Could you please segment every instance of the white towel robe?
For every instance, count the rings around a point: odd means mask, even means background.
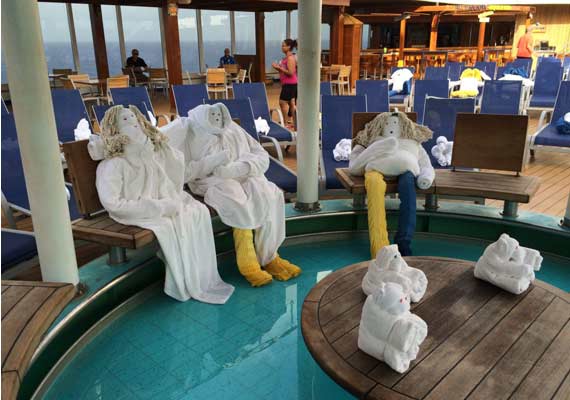
[[[230,118],[225,106],[218,104],[212,106],[204,105],[189,111],[187,137],[184,149],[186,164],[186,180],[193,193],[203,196],[206,203],[216,210],[224,224],[235,228],[255,230],[255,244],[257,257],[261,265],[267,265],[276,257],[277,251],[285,239],[285,214],[283,193],[276,185],[268,181],[264,174],[269,166],[269,156],[262,146]],[[207,156],[225,151],[229,152],[229,162],[245,162],[249,167],[249,171],[245,176],[235,179],[228,179],[213,175]],[[210,124],[206,115],[209,108],[223,106],[224,128],[220,129]]]
[[[191,298],[212,304],[224,304],[234,291],[234,287],[222,281],[218,272],[210,215],[208,209],[183,190],[183,173],[184,169],[183,154],[167,145],[155,153],[151,144],[126,144],[124,156],[116,157],[101,161],[97,169],[96,185],[101,202],[112,218],[123,224],[139,226],[153,231],[157,237],[161,250],[158,255],[165,261],[166,273],[164,290],[166,294],[180,301],[185,301]],[[172,212],[173,206],[178,208],[176,213]]]

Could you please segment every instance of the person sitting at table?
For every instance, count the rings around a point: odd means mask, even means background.
[[[221,68],[225,65],[236,64],[236,62],[234,58],[230,55],[230,50],[229,48],[225,48],[224,51],[224,56],[220,58],[219,65],[220,69]]]
[[[141,82],[142,81],[147,81],[148,77],[142,72],[148,67],[144,59],[140,58],[138,49],[132,49],[132,56],[127,58],[126,63],[126,68],[132,68],[135,75],[137,81]]]

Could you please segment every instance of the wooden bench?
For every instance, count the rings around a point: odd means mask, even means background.
[[[2,331],[1,335],[2,345],[2,398],[7,400],[16,399],[22,380],[28,368],[32,357],[44,334],[64,308],[75,296],[76,288],[71,284],[28,281],[2,281]]]
[[[88,140],[64,143],[63,148],[68,167],[68,173],[72,183],[79,210],[84,218],[73,222],[72,227],[74,238],[109,246],[109,264],[113,265],[122,263],[126,261],[126,249],[138,249],[153,242],[156,238],[152,231],[138,227],[124,225],[116,222],[105,212],[99,198],[95,184],[98,161],[92,160],[87,149]]]
[[[539,187],[538,177],[520,175],[524,164],[524,158],[527,141],[527,132],[528,116],[466,114],[457,114],[451,169],[437,169],[434,184],[428,191],[417,190],[426,196],[425,209],[436,210],[438,196],[450,196],[473,197],[500,200],[504,201],[503,216],[517,217],[518,203],[528,203]],[[363,206],[365,191],[364,178],[350,175],[348,169],[337,169],[336,174],[343,185],[354,197],[355,206]],[[370,121],[375,117],[378,113],[353,113],[353,137]],[[389,179],[387,183],[387,193],[395,193],[397,186],[395,180]],[[486,172],[477,171],[481,169],[492,170],[512,173]]]

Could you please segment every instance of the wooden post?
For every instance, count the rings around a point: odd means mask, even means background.
[[[97,72],[99,79],[105,79],[109,77],[109,71],[106,46],[103,22],[101,4],[90,4],[89,9],[94,49]],[[125,59],[120,62],[124,63]]]
[[[256,11],[255,14],[255,25],[256,47],[256,59],[257,81],[261,82],[265,82],[265,73],[266,75],[265,66],[265,45],[264,22],[264,13]]]
[[[330,34],[330,64],[343,64],[343,54],[344,32],[344,7],[335,7],[332,12],[332,20]]]
[[[436,13],[432,16],[431,27],[430,36],[429,49],[432,50],[436,50],[437,46],[437,41],[438,27],[440,18],[440,14]]]
[[[399,45],[399,58],[403,63],[404,57],[405,38],[406,30],[406,19],[402,19],[400,22],[400,26]]]
[[[479,32],[478,36],[477,53],[477,60],[482,62],[483,58],[483,50],[484,44],[485,32],[486,22],[480,22]]]
[[[172,85],[178,85],[182,84],[182,71],[181,56],[179,32],[178,19],[178,15],[171,16],[168,12],[168,4],[167,0],[163,0],[162,14],[163,20],[165,45],[166,47],[166,57],[168,68],[168,76],[170,89],[170,100],[171,108],[175,108],[174,97],[172,91]]]

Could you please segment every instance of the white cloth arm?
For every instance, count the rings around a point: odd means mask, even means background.
[[[363,176],[366,165],[373,160],[384,155],[392,153],[397,150],[399,145],[397,139],[390,137],[391,138],[380,139],[371,144],[368,148],[358,145],[355,146],[352,151],[349,160],[349,172],[353,175]]]
[[[250,151],[250,153],[244,154],[236,161],[246,163],[249,167],[249,171],[247,175],[252,177],[257,176],[263,176],[269,167],[269,156],[266,150],[256,141],[248,135],[246,133]]]
[[[432,165],[429,157],[423,146],[420,146],[419,159],[420,173],[417,179],[417,184],[420,189],[428,189],[432,185],[435,178],[435,171]]]
[[[185,182],[188,182],[196,180],[205,178],[213,173],[213,172],[218,166],[227,164],[229,160],[229,153],[226,151],[220,151],[220,152],[210,155],[199,160],[188,160],[185,170]]]

